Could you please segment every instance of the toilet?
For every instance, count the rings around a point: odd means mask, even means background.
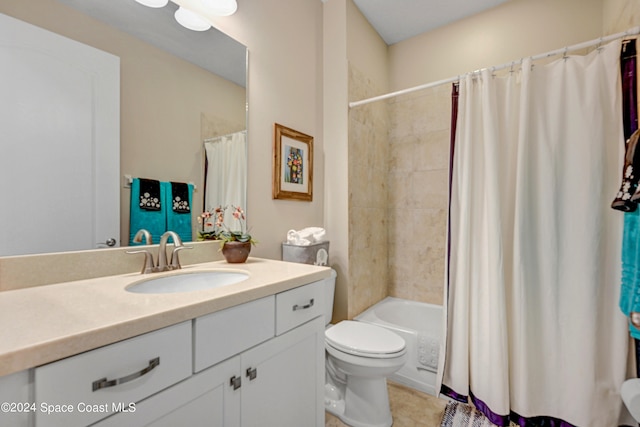
[[[621,395],[624,402],[629,412],[633,417],[636,421],[640,422],[640,378],[627,379],[622,385],[621,390]]]
[[[327,301],[325,315],[327,326],[325,330],[326,368],[325,395],[325,409],[346,424],[353,427],[390,427],[393,421],[389,405],[386,378],[401,368],[407,360],[406,345],[402,337],[387,329],[374,325],[356,321],[343,321],[330,326],[335,288],[336,273],[332,269],[332,276],[326,280],[325,296]]]

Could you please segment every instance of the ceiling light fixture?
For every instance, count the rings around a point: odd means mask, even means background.
[[[201,0],[203,5],[206,7],[209,12],[215,15],[220,16],[229,16],[233,14],[237,11],[238,6],[236,0]]]
[[[159,8],[163,7],[167,5],[169,0],[134,0],[137,2],[143,5],[154,8]]]
[[[211,24],[199,15],[183,7],[179,7],[176,11],[174,16],[177,22],[184,27],[196,31],[205,31],[211,28]]]

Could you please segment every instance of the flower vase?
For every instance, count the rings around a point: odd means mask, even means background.
[[[251,250],[251,242],[228,241],[224,243],[222,249],[222,253],[228,263],[244,263],[247,259]]]

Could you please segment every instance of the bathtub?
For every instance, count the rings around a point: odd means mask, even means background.
[[[406,364],[388,379],[429,394],[436,396],[435,386],[439,352],[442,330],[442,306],[412,301],[392,297],[388,297],[356,316],[355,320],[382,326],[402,336],[406,342],[408,357]]]

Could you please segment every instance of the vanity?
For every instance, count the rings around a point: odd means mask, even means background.
[[[52,426],[201,426],[324,426],[324,279],[330,276],[329,268],[262,259],[250,258],[248,262],[237,266],[221,261],[190,265],[179,271],[146,275],[134,273],[0,292],[0,321],[4,326],[0,344],[0,425],[45,427]],[[236,283],[200,290],[164,293],[134,292],[128,291],[142,280],[180,275],[197,275],[203,272],[241,273],[247,276]]]

